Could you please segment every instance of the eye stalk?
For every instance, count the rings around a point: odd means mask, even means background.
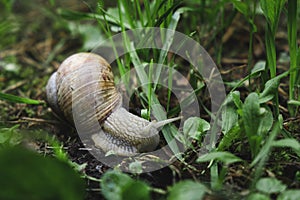
[[[173,118],[160,121],[155,121],[155,120],[150,122],[145,128],[144,126],[144,132],[147,133],[151,134],[155,134],[156,133],[152,133],[152,130],[156,132],[160,131],[159,130],[159,128],[161,128],[167,124],[169,124],[175,121],[182,119],[182,117],[180,116],[178,117]]]

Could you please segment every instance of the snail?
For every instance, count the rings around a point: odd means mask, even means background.
[[[137,116],[127,111],[122,105],[122,97],[120,93],[117,89],[114,83],[114,77],[110,66],[107,61],[98,54],[82,52],[72,55],[64,60],[59,67],[57,71],[53,73],[47,83],[46,90],[47,102],[55,113],[64,118],[76,127],[84,126],[88,132],[95,146],[106,152],[112,151],[116,154],[122,156],[130,156],[140,152],[147,152],[155,150],[159,142],[159,128],[180,118],[180,117],[159,121],[149,121],[143,118]],[[102,127],[98,129],[94,127]]]

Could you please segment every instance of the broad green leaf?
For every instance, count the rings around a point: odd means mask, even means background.
[[[137,174],[141,174],[143,171],[142,167],[142,163],[138,161],[135,161],[129,164],[129,168],[130,172]]]
[[[286,0],[260,0],[261,10],[262,8],[263,13],[266,18],[268,22],[271,26],[272,28],[272,32],[275,33],[281,11],[284,5],[285,1]]]
[[[47,199],[70,200],[83,200],[85,191],[84,188],[84,182],[74,170],[67,164],[56,159],[48,157],[43,157],[32,151],[19,147],[8,148],[0,149],[0,164],[1,168],[0,173],[0,188],[1,186],[0,195],[0,199]]]
[[[238,123],[238,117],[237,108],[234,103],[232,95],[232,92],[230,96],[229,94],[228,96],[225,103],[223,107],[222,114],[222,133],[226,135],[232,128],[233,127]]]
[[[273,99],[274,95],[275,95],[279,85],[281,77],[280,76],[276,76],[276,77],[271,79],[266,82],[265,87],[262,93],[260,93],[259,98],[259,103],[264,103]]]
[[[236,0],[232,0],[231,2],[232,2],[235,8],[247,18],[249,17],[249,9],[248,5],[244,2]]]
[[[233,101],[237,107],[238,109],[242,109],[243,104],[240,98],[240,92],[239,91],[235,91],[229,94],[232,96]]]
[[[19,126],[20,125],[16,125],[10,128],[0,128],[0,147],[3,147],[14,146],[22,142],[23,136],[17,129]]]
[[[254,22],[253,21],[251,14],[252,13],[251,10],[252,9],[251,6],[251,2],[245,2],[238,0],[231,0],[231,1],[236,9],[241,13],[244,15],[248,22],[252,27],[252,30],[250,31],[256,32],[257,30],[257,28]]]
[[[260,0],[261,10],[262,8],[263,13],[269,22],[270,24],[274,24],[275,22],[276,3],[277,0]]]
[[[293,105],[300,106],[300,101],[294,100],[289,100],[288,103],[289,105]],[[299,52],[300,52],[300,51],[299,50]]]
[[[203,119],[196,117],[190,117],[184,122],[183,131],[184,135],[188,136],[189,137],[197,140],[201,139],[201,137],[206,130],[207,132],[210,128],[210,124],[206,121]]]
[[[256,184],[256,188],[257,190],[267,194],[278,193],[282,192],[283,191],[288,187],[276,178],[271,178],[267,177],[269,178],[261,178]]]
[[[280,80],[285,77],[289,75],[289,71],[287,71],[271,79],[266,82],[265,87],[262,93],[260,93],[259,97],[259,101],[261,104],[266,102],[272,100],[274,96],[277,92],[279,84],[280,84]]]
[[[139,200],[140,199],[150,199],[150,191],[148,186],[144,183],[140,181],[136,181],[134,180],[129,176],[128,175],[118,171],[108,171],[103,175],[101,184],[102,192],[103,195],[106,199],[111,200],[135,199]]]
[[[287,190],[283,192],[278,196],[277,200],[299,200],[300,198],[300,190],[292,189],[288,190]]]
[[[240,162],[243,160],[229,152],[222,151],[224,152],[211,152],[207,154],[200,156],[197,160],[197,162],[209,162],[215,160],[221,161],[222,162],[226,165],[228,165],[236,162]]]
[[[258,135],[258,129],[260,125],[261,121],[261,116],[259,103],[258,99],[258,95],[255,93],[250,93],[246,99],[243,108],[243,113],[242,117],[246,134],[248,138],[251,150],[252,155],[256,155],[258,151],[262,136]]]
[[[253,156],[257,155],[258,151],[259,151],[261,142],[265,137],[267,133],[271,128],[273,123],[273,116],[271,112],[268,108],[260,107],[258,99],[258,95],[255,93],[251,93],[246,99],[243,108],[243,112],[242,117],[245,130],[246,134],[248,138],[251,150],[252,156]]]
[[[99,27],[89,24],[81,24],[81,25],[76,27],[78,32],[79,32],[83,39],[83,43],[82,48],[86,51],[96,48],[99,42],[99,41],[103,41],[107,38],[104,38],[104,36],[101,32],[99,28]],[[75,30],[74,31],[75,33]]]
[[[0,99],[16,103],[34,104],[41,104],[42,102],[40,101],[27,98],[25,98],[9,94],[7,94],[0,92]]]
[[[251,71],[252,76],[253,75],[257,73],[265,71],[266,66],[266,62],[264,61],[260,61],[256,63]]]
[[[264,194],[258,193],[254,193],[252,194],[246,198],[248,199],[246,200],[270,200],[270,198]]]
[[[262,107],[261,109],[260,107],[260,115],[261,113],[260,119],[259,128],[258,126],[257,133],[258,135],[262,135],[264,137],[271,128],[273,123],[273,117],[272,113],[270,109],[266,107],[267,108]]]
[[[170,191],[169,195],[167,199],[170,200],[181,200],[185,199],[192,200],[200,200],[203,198],[205,194],[208,190],[204,185],[198,182],[193,181],[189,180],[184,180],[186,181],[181,181],[174,185],[170,190]]]
[[[300,151],[300,144],[296,139],[292,138],[286,138],[284,139],[278,140],[273,142],[273,146],[280,147],[289,147],[294,149],[298,151],[299,149]]]
[[[275,147],[288,147],[293,149],[298,155],[299,157],[300,155],[300,144],[296,139],[292,138],[286,138],[284,139],[278,140],[273,142],[272,145]]]
[[[133,182],[133,180],[127,175],[117,171],[108,171],[103,175],[101,184],[102,192],[103,196],[107,199],[110,200],[114,199],[119,200],[123,199],[123,193],[125,189],[125,188],[130,187],[130,186]]]

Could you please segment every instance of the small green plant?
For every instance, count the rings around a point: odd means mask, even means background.
[[[5,147],[14,146],[21,143],[23,138],[22,134],[18,131],[18,129],[20,125],[16,125],[14,126],[9,128],[5,127],[6,128],[0,128],[0,149]]]
[[[243,103],[240,98],[240,93],[237,91],[232,91],[228,96],[224,104],[224,107],[222,113],[223,121],[222,128],[224,136],[219,145],[218,149],[221,150],[230,146],[232,141],[239,138],[247,137],[251,152],[252,158],[253,158],[257,155],[261,148],[268,135],[268,133],[271,129],[273,125],[273,117],[272,113],[268,107],[265,103],[275,98],[276,92],[280,81],[283,77],[287,76],[287,72],[281,75],[269,80],[265,85],[265,89],[259,94],[253,92],[249,94]],[[251,74],[255,74],[261,70],[256,70]],[[243,81],[247,80],[245,78]]]
[[[209,189],[203,184],[202,183],[189,180],[184,180],[186,181],[181,181],[173,185],[169,190],[169,194],[167,198],[169,200],[178,200],[185,199],[194,200],[201,199],[206,195],[204,194],[209,193]]]
[[[291,200],[295,199],[295,200],[299,198],[300,196],[300,190],[287,190],[287,186],[277,179],[275,178],[263,178],[259,179],[255,186],[255,188],[257,192],[251,194],[247,199],[251,200],[260,199],[265,199],[267,200],[271,199],[271,195],[277,194],[278,196],[277,200],[287,199],[291,199]]]
[[[151,192],[162,194],[169,200],[179,200],[183,198],[194,199],[202,199],[206,193],[210,192],[208,188],[203,184],[199,182],[195,182],[190,180],[181,181],[175,184],[167,190],[168,192],[163,191],[156,188],[151,187],[143,181],[135,180],[128,175],[116,170],[111,170],[113,171],[108,171],[102,176],[101,181],[102,194],[107,200],[136,199],[151,199]]]
[[[229,165],[237,162],[241,162],[243,160],[229,152],[221,151],[217,151],[215,152],[211,152],[207,154],[201,155],[197,160],[197,162],[209,162],[210,164],[210,177],[211,177],[210,181],[211,188],[216,191],[221,190],[223,187],[223,183],[225,179]],[[219,170],[218,165],[220,162],[222,165],[221,170]]]
[[[16,146],[12,147],[0,148],[0,164],[1,168],[0,173],[1,178],[0,181],[0,199],[10,199],[14,200],[21,199],[47,199],[82,200],[85,194],[83,181],[75,171],[65,163],[49,157],[44,157],[30,150]],[[66,180],[71,181],[67,184],[64,184]]]
[[[108,200],[112,200],[133,199],[150,199],[150,187],[142,181],[138,181],[134,180],[129,176],[125,174],[118,171],[108,171],[102,176],[101,181],[102,195]]]

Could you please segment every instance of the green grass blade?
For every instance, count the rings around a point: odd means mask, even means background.
[[[297,0],[288,0],[288,13],[287,11],[288,18],[288,22],[287,26],[288,30],[288,41],[289,45],[290,63],[290,68],[289,89],[289,99],[294,101],[295,97],[295,93],[294,91],[296,82],[297,70],[296,72],[297,66],[298,47],[297,40]],[[289,108],[289,112],[293,115],[295,115],[295,106],[293,106],[289,105],[288,110]]]
[[[147,20],[146,27],[149,26],[147,27],[152,27],[153,25],[154,20],[153,20],[151,11],[150,6],[150,5],[149,1],[144,1],[144,3],[145,11],[144,11],[146,14]]]
[[[260,0],[261,10],[262,8],[263,13],[267,20],[269,25],[271,25],[271,30],[275,33],[276,31],[280,15],[282,9],[286,0]]]
[[[276,75],[276,54],[275,39],[275,35],[277,30],[279,18],[283,7],[285,2],[285,0],[260,0],[260,4],[264,15],[267,20],[267,24],[265,34],[266,49],[267,59],[267,64],[269,71],[270,69],[271,78],[274,78]],[[279,114],[279,107],[278,92],[276,91],[274,100],[275,108],[275,112],[276,118]]]
[[[136,17],[133,16],[134,12],[135,14],[136,12],[134,9],[132,2],[127,0],[128,1],[119,1],[120,3],[121,8],[120,7],[119,11],[125,10],[122,12],[121,11],[122,15],[124,12],[124,17],[126,17],[126,21],[127,21],[131,28],[132,29],[136,28],[137,26],[138,21]],[[121,9],[122,7],[124,9]]]
[[[266,34],[265,36],[267,60],[267,65],[270,71],[271,77],[272,78],[274,78],[276,75],[276,56],[275,39],[275,33],[273,32],[270,24],[268,24],[266,28]]]
[[[13,95],[0,92],[0,99],[15,103],[19,103],[32,104],[40,104],[43,102],[41,101],[35,100],[27,98],[25,98]]]
[[[176,11],[172,16],[172,19],[168,27],[169,28],[164,31],[161,32],[165,33],[164,37],[164,42],[163,49],[165,50],[161,50],[160,53],[158,63],[163,64],[167,56],[168,52],[168,51],[173,43],[174,35],[175,35],[175,31],[172,31],[176,29],[178,22],[180,18],[180,14],[184,11],[183,10]],[[156,69],[155,74],[156,79],[154,83],[158,83],[158,78],[159,80],[162,68],[162,65],[157,65]],[[154,88],[156,88],[156,84],[155,84]],[[168,89],[173,89],[171,88],[170,88]],[[171,76],[170,78],[172,79]]]
[[[177,1],[179,2],[176,2],[161,15],[157,20],[154,26],[157,27],[159,27],[170,14],[179,6],[181,2]]]
[[[275,32],[271,30],[271,26],[272,25],[268,24],[266,30],[265,38],[266,42],[266,47],[267,61],[267,65],[270,71],[271,77],[271,78],[275,78],[276,74],[276,67],[277,69],[276,62],[276,57],[275,38]],[[274,101],[275,105],[275,113],[277,117],[279,114],[279,106],[278,91],[276,91],[274,95],[275,95]]]
[[[149,91],[147,85],[149,82],[147,74],[144,69],[144,65],[141,62],[138,56],[136,51],[134,51],[134,45],[131,41],[130,43],[127,39],[126,43],[126,47],[127,47],[129,51],[130,57],[137,73],[139,79],[141,83],[144,93],[148,94]],[[177,128],[173,125],[166,125],[162,130],[164,137],[168,144],[171,149],[178,159],[182,159],[179,148],[176,143],[174,138],[178,133]],[[156,90],[152,90],[151,93],[151,101],[148,98],[148,103],[151,102],[152,105],[151,105],[153,114],[158,121],[162,120],[167,119],[166,112],[165,114],[164,110],[161,105],[154,92]]]
[[[137,12],[141,25],[141,27],[144,27],[145,23],[144,21],[145,21],[141,6],[141,3],[140,5],[139,0],[135,0],[135,5]]]
[[[67,9],[63,9],[59,8],[60,9],[57,9],[58,14],[62,16],[64,18],[70,20],[85,20],[94,19],[103,21],[107,23],[107,22],[113,25],[119,25],[121,24],[117,17],[104,10],[101,11],[105,14],[105,16],[93,13],[85,13],[76,11],[72,11]],[[126,22],[122,22],[124,23],[122,24],[125,28],[130,29],[130,24]]]

